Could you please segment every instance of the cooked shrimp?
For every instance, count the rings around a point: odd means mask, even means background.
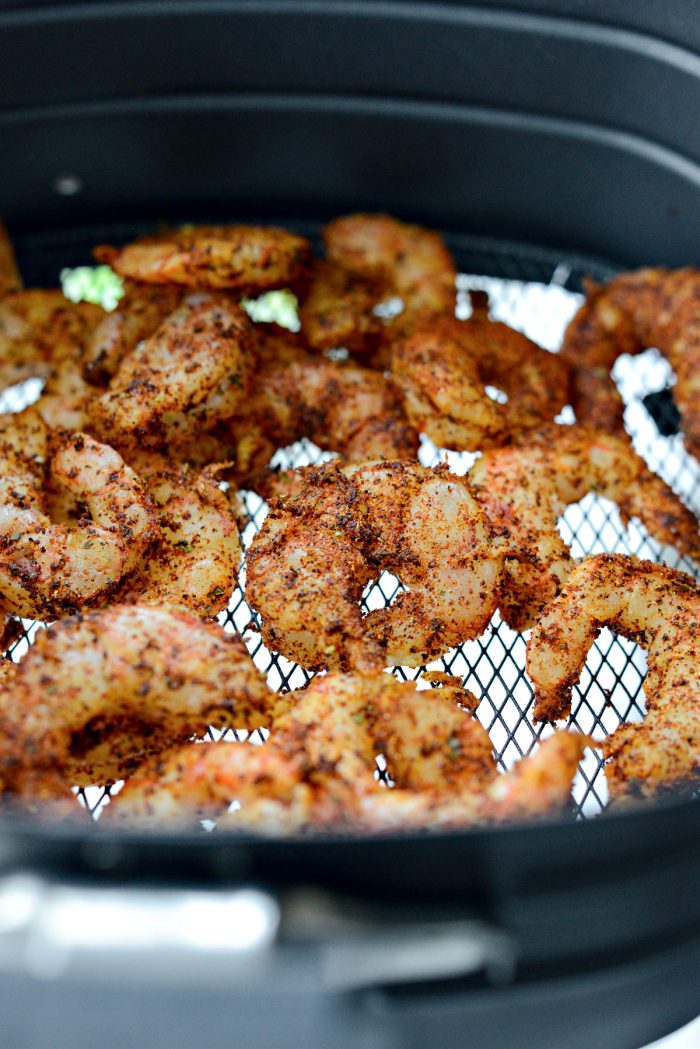
[[[203,616],[213,616],[224,610],[236,585],[241,552],[236,519],[231,503],[216,481],[215,471],[199,473],[154,452],[139,452],[130,456],[130,463],[143,480],[154,503],[162,537],[155,547],[119,589],[119,601],[174,603],[194,610]]]
[[[489,818],[495,820],[512,820],[565,810],[571,802],[571,787],[585,747],[596,747],[596,742],[590,737],[577,732],[559,731],[542,741],[534,752],[520,760],[505,774],[497,778],[488,787],[485,810]]]
[[[251,362],[247,352],[249,322],[241,308],[209,293],[187,296],[181,306],[164,321],[150,338],[138,344],[122,361],[106,393],[90,403],[89,410],[93,426],[98,435],[120,447],[128,445],[161,449],[196,438],[219,420],[230,417],[244,397],[248,383]]]
[[[589,737],[563,732],[544,742],[533,755],[522,760],[509,773],[498,775],[489,737],[477,719],[468,714],[477,706],[476,697],[455,685],[417,692],[415,682],[402,683],[385,674],[371,676],[331,674],[316,679],[303,691],[288,696],[295,706],[274,721],[272,739],[276,747],[293,754],[302,747],[315,774],[330,792],[339,778],[355,794],[359,808],[355,817],[363,826],[377,831],[410,826],[457,826],[496,820],[501,821],[559,811],[570,802],[572,780]],[[373,774],[375,755],[383,754],[395,788],[385,790],[378,786]]]
[[[614,433],[622,428],[623,403],[609,372],[618,356],[624,353],[635,354],[652,345],[667,356],[677,378],[674,393],[690,450],[700,457],[700,272],[690,268],[672,271],[658,267],[619,275],[603,286],[587,284],[587,300],[570,323],[565,334],[561,352],[575,367],[575,410],[578,418]]]
[[[299,497],[277,502],[250,547],[247,564],[247,598],[261,614],[263,638],[268,645],[309,669],[332,668],[368,670],[389,664],[418,666],[447,652],[452,646],[481,634],[498,604],[505,551],[492,535],[466,481],[450,474],[445,468],[428,469],[410,462],[383,462],[344,466],[332,463],[306,471],[307,484]],[[359,605],[364,586],[384,569],[396,573],[407,588],[388,609],[374,610],[363,618]]]
[[[22,280],[15,259],[13,246],[8,232],[4,223],[0,219],[0,300],[9,293],[17,291],[22,288]]]
[[[49,378],[64,366],[81,361],[89,335],[105,315],[101,307],[90,303],[72,303],[58,290],[31,289],[8,294],[0,302],[0,386],[10,386],[32,377]]]
[[[450,791],[481,788],[496,776],[496,766],[487,732],[470,713],[479,704],[475,696],[455,684],[419,691],[415,682],[402,682],[386,672],[370,675],[333,673],[315,678],[307,687],[280,698],[271,738],[277,748],[291,755],[303,751],[318,783],[327,773],[345,782],[356,794],[376,790],[375,756],[384,754],[389,774],[399,787],[414,790]]]
[[[183,297],[183,289],[177,286],[140,284],[127,280],[124,293],[116,308],[105,316],[92,332],[84,355],[83,368],[86,381],[98,386],[106,386],[117,371],[122,359],[135,348],[137,344],[152,335],[169,314],[177,308]]]
[[[289,756],[272,745],[259,746],[221,742],[211,744],[187,745],[141,767],[110,804],[102,817],[106,823],[146,826],[167,826],[190,825],[200,818],[218,818],[218,825],[226,827],[226,810],[234,800],[240,804],[242,810],[235,813],[235,824],[253,827],[260,834],[278,834],[347,821],[346,810],[327,799],[320,799],[316,790],[304,778],[303,758],[301,754]]]
[[[556,524],[566,506],[579,500],[591,490],[617,503],[624,518],[638,517],[654,537],[700,562],[700,535],[696,518],[661,480],[653,474],[626,440],[588,427],[550,427],[529,438],[526,445],[487,451],[473,466],[468,476],[495,532],[511,537],[518,549],[518,557],[506,561],[506,578],[500,608],[505,622],[520,631],[531,627],[544,606],[557,594],[575,564]]]
[[[240,639],[175,606],[116,606],[62,619],[41,633],[20,663],[13,684],[4,694],[0,706],[5,729],[14,741],[16,754],[29,754],[34,768],[59,769],[69,783],[107,783],[123,777],[141,762],[205,730],[208,724],[234,725],[251,729],[269,723],[270,694]]]
[[[373,310],[387,296],[387,284],[381,278],[363,277],[329,260],[315,262],[308,292],[301,304],[299,314],[302,332],[308,346],[317,352],[341,347],[358,354],[368,353],[376,347],[384,326],[382,320]]]
[[[418,436],[406,419],[399,392],[389,378],[368,369],[315,357],[305,352],[300,337],[273,324],[256,324],[252,330],[256,363],[249,393],[236,415],[211,433],[220,443],[219,448],[205,448],[210,461],[232,459],[235,463],[234,474],[239,485],[256,487],[258,476],[276,450],[306,436],[322,448],[337,452],[352,461],[370,458],[411,458],[417,454]],[[202,450],[188,446],[187,453],[196,462]]]
[[[395,295],[402,299],[406,310],[426,310],[454,312],[456,304],[456,268],[450,253],[438,233],[422,227],[405,223],[388,215],[358,213],[334,219],[324,228],[323,235],[328,258],[348,270],[366,277],[384,279]]]
[[[321,447],[338,452],[353,461],[370,458],[410,458],[417,454],[418,437],[406,419],[399,393],[393,383],[382,375],[355,365],[314,358],[302,353],[287,353],[286,358],[272,357],[269,350],[261,350],[247,418],[257,417],[275,448],[289,444],[305,435]],[[271,336],[266,333],[258,337],[267,341]],[[271,350],[276,354],[274,332]]]
[[[31,408],[17,415],[4,416],[0,423],[0,597],[5,609],[17,615],[41,619],[55,617],[110,595],[122,578],[137,566],[148,547],[157,539],[159,533],[152,504],[140,480],[114,450],[84,434],[50,434],[38,413]],[[84,508],[81,518],[72,528],[64,523],[52,523],[47,513],[47,487],[62,489]]]
[[[104,245],[96,248],[94,254],[98,261],[109,264],[120,275],[141,282],[161,284],[175,284],[204,289],[234,288],[245,294],[254,294],[275,288],[294,288],[305,282],[311,262],[311,248],[307,239],[283,229],[241,225],[228,226],[188,226],[142,237],[120,249]]]
[[[573,570],[562,593],[547,607],[528,644],[528,670],[535,689],[535,717],[545,721],[565,716],[569,711],[572,684],[578,679],[588,651],[603,625],[646,647],[648,668],[645,683],[647,714],[641,725],[625,725],[616,730],[602,745],[608,764],[606,769],[612,800],[626,796],[647,796],[697,785],[700,778],[700,588],[690,575],[651,563],[620,555],[600,555],[586,559]]]
[[[331,829],[380,831],[465,825],[535,816],[563,809],[570,800],[571,784],[588,737],[562,732],[542,744],[536,754],[520,762],[511,772],[499,777],[487,733],[470,712],[477,700],[456,685],[424,691],[385,674],[371,676],[332,674],[314,679],[307,688],[279,699],[270,739],[264,746],[220,744],[185,747],[139,770],[112,803],[105,817],[111,821],[172,826],[206,816],[218,818],[218,829],[251,829],[263,834]],[[375,758],[382,754],[395,785],[388,790],[376,781]],[[239,810],[219,816],[235,799]]]
[[[569,399],[569,368],[558,357],[542,349],[518,331],[476,312],[469,320],[461,321],[453,316],[424,314],[404,320],[390,337],[390,370],[395,381],[404,392],[407,415],[417,429],[424,432],[439,446],[472,451],[501,446],[514,436],[552,420]],[[507,403],[501,404],[491,399],[485,389],[488,384],[507,393]]]
[[[58,819],[86,820],[85,811],[78,803],[69,783],[59,771],[43,768],[33,768],[25,763],[17,752],[12,750],[12,741],[8,741],[10,746],[0,749],[0,795],[4,814],[14,810],[20,818],[31,813],[35,819],[42,819],[54,826]],[[4,729],[0,720],[0,733]]]
[[[375,754],[386,753],[392,775],[406,792],[477,790],[495,776],[495,764],[488,736],[477,720],[461,707],[475,707],[477,699],[456,686],[419,693],[414,683],[402,683],[385,673],[369,677],[337,674],[316,678],[307,688],[279,698],[270,741],[263,746],[217,744],[182,748],[162,761],[140,770],[110,806],[110,818],[131,822],[170,823],[219,814],[236,799],[242,809],[218,821],[219,827],[253,827],[259,834],[355,825],[361,815],[361,798],[384,792],[374,780]]]

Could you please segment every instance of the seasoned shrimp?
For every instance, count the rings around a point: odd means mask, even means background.
[[[307,483],[299,497],[273,503],[270,514],[250,547],[247,564],[247,598],[261,614],[263,638],[268,645],[310,669],[330,668],[369,670],[389,664],[418,666],[447,652],[452,646],[482,633],[498,604],[505,550],[493,536],[466,481],[440,467],[431,470],[411,462],[383,462],[344,466],[333,463],[306,470]],[[373,611],[363,618],[359,605],[364,586],[384,569],[396,573],[409,591],[399,596],[390,608]]]
[[[210,435],[221,442],[219,448],[187,446],[187,454],[195,462],[203,452],[211,461],[231,459],[235,462],[234,474],[239,485],[256,487],[258,476],[276,450],[306,436],[323,448],[337,452],[352,461],[370,458],[412,458],[417,454],[418,436],[406,419],[399,392],[391,381],[384,376],[368,369],[315,357],[305,352],[300,337],[273,324],[256,324],[253,329],[255,368],[249,394],[236,415]]]
[[[218,826],[225,827],[227,823],[226,810],[235,799],[241,806],[233,821],[237,827],[248,826],[263,834],[293,833],[309,828],[347,823],[348,808],[328,795],[324,797],[306,778],[302,753],[289,756],[270,743],[264,746],[221,742],[209,744],[186,745],[142,766],[112,801],[102,817],[106,824],[149,826],[187,826],[202,818],[218,818]]]
[[[268,724],[271,695],[240,639],[176,606],[117,606],[65,618],[41,632],[17,668],[15,679],[0,701],[2,721],[17,754],[30,754],[33,767],[59,770],[69,783],[107,783],[123,777],[141,762],[205,730],[208,724],[234,725],[251,729]]]
[[[216,481],[215,470],[201,473],[187,468],[154,452],[139,452],[130,456],[130,463],[143,480],[154,503],[162,538],[132,575],[126,579],[118,594],[119,601],[174,603],[194,610],[203,616],[213,616],[224,610],[236,585],[241,552],[236,519],[231,503]]]
[[[22,289],[22,280],[15,259],[13,245],[5,225],[0,219],[0,300],[9,293]]]
[[[561,359],[539,347],[520,332],[494,321],[478,310],[469,320],[461,321],[453,316],[421,314],[401,322],[390,337],[390,369],[392,376],[404,393],[406,409],[410,421],[440,446],[461,450],[475,451],[503,445],[513,437],[552,420],[569,399],[569,368]],[[507,403],[501,404],[491,399],[485,389],[488,384],[503,390],[508,396]]]
[[[477,698],[455,684],[418,692],[414,682],[401,683],[387,673],[371,676],[331,674],[315,679],[305,690],[289,695],[287,702],[295,704],[274,721],[272,739],[277,747],[293,754],[303,747],[316,780],[331,792],[339,779],[356,794],[356,820],[368,829],[383,830],[412,826],[457,826],[496,820],[501,821],[559,811],[570,802],[571,787],[584,747],[593,741],[579,734],[563,732],[544,742],[535,754],[522,760],[506,775],[498,775],[489,737],[479,721],[468,713],[477,707]],[[375,755],[383,754],[395,788],[386,791],[377,785],[373,772]]]
[[[295,349],[289,335],[280,338],[279,331],[255,328],[258,344],[258,365],[246,419],[257,419],[271,441],[273,450],[306,436],[323,448],[338,452],[353,461],[370,458],[410,458],[417,454],[418,437],[406,419],[399,394],[392,382],[380,374],[354,365],[314,358]],[[286,349],[282,350],[282,339],[286,340]]]
[[[647,714],[642,724],[620,726],[604,743],[603,750],[608,762],[606,770],[612,800],[628,796],[647,796],[695,786],[700,782],[700,589],[690,575],[651,563],[620,555],[600,555],[588,558],[573,570],[562,593],[545,609],[544,616],[534,628],[527,650],[528,670],[535,689],[535,717],[545,721],[565,716],[569,711],[572,684],[578,679],[588,651],[603,625],[646,647],[648,668],[645,683]]]
[[[275,288],[295,288],[306,281],[311,262],[311,247],[307,239],[280,228],[235,225],[231,226],[188,226],[142,237],[120,249],[104,245],[96,248],[94,254],[98,261],[109,264],[119,275],[146,283],[174,284],[207,289],[236,288],[242,294],[254,294]]]
[[[162,449],[194,439],[221,419],[230,417],[244,398],[250,373],[250,359],[248,353],[249,323],[242,308],[206,293],[187,296],[181,306],[164,321],[150,338],[138,344],[122,361],[106,393],[91,402],[89,409],[93,426],[98,435],[120,447],[132,446]]]
[[[257,832],[270,833],[357,824],[362,814],[361,799],[386,792],[374,780],[375,755],[386,754],[392,776],[403,790],[447,793],[467,789],[478,790],[497,774],[488,734],[464,708],[474,708],[477,700],[457,686],[419,692],[414,683],[402,683],[386,674],[372,676],[334,674],[315,679],[307,688],[278,698],[270,741],[263,746],[217,744],[182,748],[162,761],[139,770],[111,805],[109,818],[130,822],[169,823],[220,814],[236,799],[242,809],[218,821],[218,826],[253,827]]]
[[[495,532],[510,537],[518,548],[518,557],[506,561],[506,578],[500,608],[504,620],[516,630],[531,627],[544,606],[557,594],[575,564],[558,531],[557,522],[566,506],[579,500],[592,490],[617,503],[624,518],[638,517],[654,537],[700,562],[700,535],[696,518],[661,480],[653,474],[625,439],[581,426],[548,428],[529,438],[526,445],[488,451],[473,465],[468,477]]]
[[[456,305],[456,268],[451,255],[438,233],[422,227],[402,222],[388,215],[359,213],[333,219],[323,230],[327,257],[347,270],[367,277],[383,279],[395,294],[402,299],[406,311],[420,310],[445,311],[453,313]]]
[[[341,347],[358,354],[368,353],[375,349],[383,329],[383,322],[373,309],[388,295],[386,282],[380,278],[361,276],[328,259],[315,262],[310,286],[299,310],[301,330],[308,346],[316,352]]]
[[[415,682],[401,682],[392,675],[383,673],[370,675],[333,673],[315,678],[307,687],[280,698],[272,731],[272,741],[277,748],[291,755],[303,751],[318,783],[327,774],[342,781],[357,794],[375,791],[375,757],[381,753],[386,757],[388,773],[398,786],[412,790],[451,791],[482,788],[497,774],[490,739],[478,720],[470,715],[479,703],[475,696],[455,684],[419,692]]]
[[[52,618],[92,602],[109,597],[123,577],[133,570],[159,534],[153,507],[140,480],[115,451],[84,434],[50,433],[34,408],[20,414],[3,417],[0,422],[0,596],[5,609],[17,615],[41,619]],[[76,501],[83,507],[80,519],[72,528],[65,523],[52,523],[47,513],[48,488],[62,489],[69,500]]]
[[[544,742],[534,756],[524,759],[509,773],[499,777],[488,735],[471,713],[477,699],[456,685],[419,692],[414,682],[400,682],[390,675],[332,674],[314,679],[307,688],[278,699],[270,741],[263,746],[220,744],[184,747],[149,767],[142,767],[112,803],[105,818],[113,822],[177,825],[204,816],[217,818],[218,829],[251,829],[263,834],[331,829],[380,831],[465,825],[533,816],[560,810],[570,802],[571,783],[588,737],[563,732]],[[382,754],[394,785],[390,790],[376,782],[375,759]],[[220,816],[235,799],[239,809]]]
[[[652,345],[666,355],[676,374],[674,397],[680,411],[689,449],[700,458],[700,272],[690,268],[672,271],[658,267],[619,275],[603,286],[587,283],[587,300],[570,323],[565,334],[561,352],[575,367],[575,393],[574,408],[578,418],[612,432],[622,430],[623,403],[609,372],[618,357],[622,353],[635,354]]]
[[[184,294],[183,289],[177,286],[140,284],[127,280],[123,296],[115,309],[106,315],[91,333],[84,356],[83,367],[85,379],[93,385],[106,386],[115,374],[123,358],[133,350],[138,343],[151,336],[165,319],[179,306]]]
[[[105,315],[103,308],[91,303],[72,303],[58,290],[29,289],[8,294],[0,302],[0,387],[10,386],[32,377],[50,378],[64,367],[77,366],[82,359],[89,336]]]

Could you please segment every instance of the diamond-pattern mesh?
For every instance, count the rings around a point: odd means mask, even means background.
[[[458,315],[469,315],[469,289],[486,289],[490,294],[492,315],[520,329],[548,349],[556,350],[566,325],[582,298],[576,290],[583,268],[539,250],[461,241],[455,246],[458,258],[470,269],[458,279]],[[526,636],[510,630],[496,614],[483,637],[466,643],[422,669],[394,668],[400,679],[420,679],[426,668],[456,674],[480,700],[477,715],[488,731],[501,769],[507,769],[553,729],[532,723],[531,715],[532,690],[525,672]],[[570,725],[601,739],[623,721],[640,719],[644,713],[645,654],[641,648],[604,630],[595,644],[574,695]],[[636,359],[619,358],[614,374],[626,404],[625,422],[638,451],[695,512],[700,514],[700,464],[685,452],[681,436],[662,437],[642,402],[645,397],[670,385],[672,372],[659,352],[650,350]],[[559,528],[576,556],[602,551],[623,552],[660,561],[698,575],[698,568],[671,548],[661,547],[636,520],[625,528],[614,504],[590,494],[565,512]],[[225,629],[242,633],[252,657],[266,675],[271,688],[284,691],[304,686],[314,676],[262,645],[258,618],[245,601],[245,567],[226,613],[219,618]],[[575,811],[583,818],[600,812],[608,798],[601,757],[588,751],[574,786]],[[277,452],[273,462],[287,469],[332,458],[306,440]],[[364,592],[363,607],[368,610],[390,604],[402,586],[396,578],[385,572]],[[465,473],[476,456],[437,449],[423,438],[419,459],[427,466],[446,459],[457,473]],[[241,538],[246,549],[264,519],[267,505],[253,492],[243,492],[246,524]],[[37,397],[39,386],[31,382],[0,397],[0,411],[16,410]],[[40,625],[24,622],[22,635],[8,651],[11,658],[20,659]],[[89,810],[97,816],[109,792],[97,787],[79,792]],[[608,275],[600,268],[586,267],[598,278]],[[572,421],[570,410],[565,409],[561,421]],[[256,733],[252,742],[263,742],[264,733]],[[380,760],[378,776],[386,780]],[[230,733],[231,738],[247,738],[240,733]],[[210,729],[211,739],[223,734]],[[52,252],[61,247],[51,242]]]

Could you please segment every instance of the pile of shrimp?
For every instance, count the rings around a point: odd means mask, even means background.
[[[47,623],[21,660],[0,662],[0,795],[23,811],[75,817],[75,788],[120,784],[100,817],[111,826],[196,826],[200,820],[263,834],[458,828],[564,814],[572,809],[572,784],[586,747],[602,747],[612,803],[696,788],[700,774],[700,590],[691,576],[613,553],[576,562],[557,530],[563,509],[592,491],[616,503],[624,520],[637,517],[654,538],[700,564],[700,536],[695,516],[631,449],[608,372],[617,355],[654,343],[669,355],[689,446],[697,440],[698,281],[695,271],[642,270],[594,290],[566,333],[561,353],[549,353],[520,332],[491,318],[486,293],[472,293],[470,318],[456,318],[456,264],[438,232],[387,215],[358,213],[335,218],[322,229],[323,258],[307,238],[280,228],[248,225],[183,226],[94,251],[124,282],[116,309],[67,300],[57,289],[24,288],[9,235],[0,223],[0,383],[7,387],[32,377],[45,384],[34,406],[0,417],[0,606],[3,651],[11,654],[25,618]],[[570,691],[598,628],[604,624],[648,648],[647,713],[643,723],[623,725],[601,741],[562,726],[505,773],[478,714],[480,700],[447,674],[425,671],[425,665],[485,633],[496,611],[514,630],[532,629],[526,660],[535,691],[534,721],[566,718]],[[270,688],[239,635],[213,621],[228,609],[243,567],[246,599],[266,647],[309,671],[307,687],[283,694]],[[299,330],[252,319],[248,300],[278,288],[296,295]],[[304,438],[335,458],[324,465],[282,472],[271,467],[276,451]],[[423,437],[446,449],[480,453],[466,477],[418,462]],[[243,554],[239,488],[253,490],[269,502],[267,518]],[[386,608],[363,611],[363,593],[384,571],[396,576],[400,593]],[[202,741],[213,727],[255,733],[244,742]],[[393,667],[423,668],[418,683],[397,680]],[[554,422],[567,404],[577,411],[576,426]]]
[[[574,406],[578,418],[612,432],[623,431],[623,403],[609,372],[620,354],[635,354],[654,346],[666,356],[676,375],[676,382],[673,391],[689,451],[700,459],[700,271],[690,268],[671,271],[657,266],[619,275],[601,286],[588,282],[586,299],[566,331],[561,352],[574,368]]]

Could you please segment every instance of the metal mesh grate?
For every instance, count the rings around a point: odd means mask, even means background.
[[[579,278],[586,271],[601,279],[608,275],[603,267],[555,257],[554,253],[463,238],[452,245],[464,271],[458,281],[458,313],[465,317],[469,311],[468,289],[484,289],[489,292],[493,316],[520,329],[547,349],[556,350],[568,321],[580,303]],[[477,716],[488,731],[501,769],[508,768],[553,729],[533,724],[530,713],[532,690],[525,673],[525,648],[528,635],[511,631],[496,614],[483,637],[462,645],[421,670],[395,668],[401,679],[419,679],[426,669],[443,670],[462,678],[466,687],[481,698]],[[626,404],[625,421],[638,453],[700,515],[700,464],[685,452],[681,436],[663,436],[645,406],[656,402],[647,396],[666,388],[672,380],[670,369],[658,351],[650,350],[635,359],[620,357],[614,373]],[[592,649],[579,685],[575,688],[570,726],[601,739],[625,720],[636,720],[644,716],[643,682],[646,668],[644,651],[637,646],[604,630]],[[602,551],[629,553],[665,563],[699,576],[698,568],[671,548],[661,546],[635,521],[625,528],[615,505],[592,494],[568,508],[559,526],[575,557]],[[271,688],[285,691],[303,686],[314,676],[263,646],[256,617],[245,601],[245,568],[227,612],[219,618],[226,629],[240,631],[256,664],[266,673]],[[19,257],[38,283],[55,283],[62,261],[88,262],[88,252],[55,236],[26,243]],[[597,814],[605,806],[607,791],[600,755],[588,752],[574,786],[576,813],[583,818]],[[277,453],[273,461],[287,469],[332,458],[305,439]],[[401,584],[386,572],[366,589],[363,602],[366,609],[390,605]],[[446,459],[457,473],[465,473],[476,456],[442,451],[423,439],[419,458],[425,466]],[[245,549],[264,519],[267,505],[253,492],[243,492],[247,523],[242,536]],[[16,410],[37,397],[41,385],[31,383],[0,397],[0,411]],[[88,808],[96,816],[110,793],[97,787],[79,792]],[[12,659],[21,658],[39,626],[26,621],[22,636],[8,652]],[[105,236],[92,231],[85,235],[85,248]],[[244,739],[246,733],[231,733],[231,738]],[[212,739],[222,735],[211,730]]]

